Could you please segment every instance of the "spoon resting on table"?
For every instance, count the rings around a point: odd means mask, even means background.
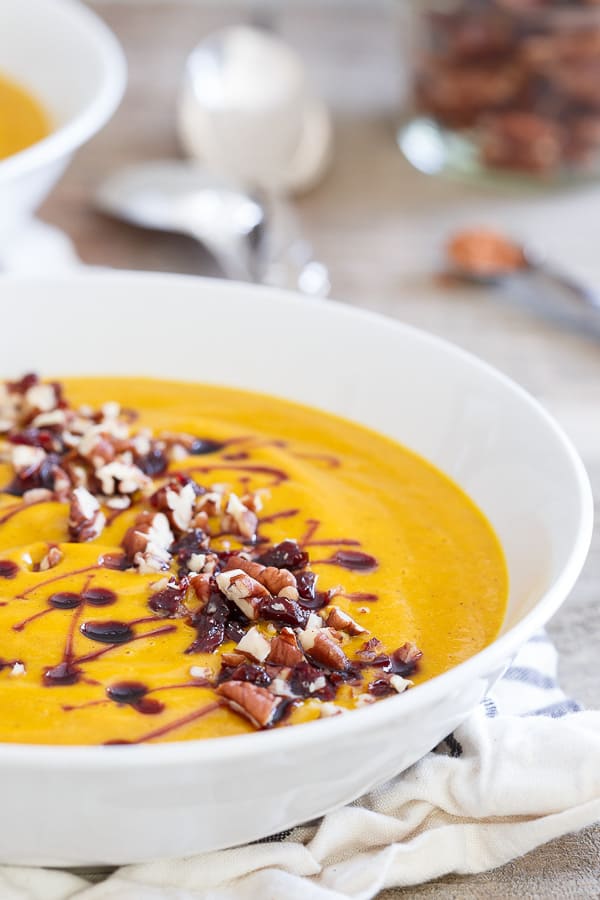
[[[451,275],[467,282],[498,288],[506,298],[539,315],[577,332],[600,338],[600,295],[568,275],[548,265],[541,255],[495,231],[484,229],[474,229],[458,232],[449,242],[446,249]]]
[[[328,288],[327,272],[310,255],[310,248],[304,247],[297,236],[290,237],[290,227],[281,225],[282,212],[266,205],[259,196],[248,193],[195,163],[175,159],[136,164],[119,170],[105,180],[97,191],[96,204],[102,212],[140,227],[188,235],[200,242],[216,260],[226,277],[233,279],[295,288],[312,295],[323,296]]]

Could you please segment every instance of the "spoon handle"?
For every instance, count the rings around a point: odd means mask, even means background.
[[[600,306],[594,293],[584,285],[567,276],[540,265],[536,265],[508,277],[502,284],[505,291],[522,306],[537,314],[578,333],[600,339]]]
[[[321,298],[328,296],[330,288],[329,274],[325,265],[314,258],[311,245],[304,235],[295,212],[286,200],[276,195],[272,195],[265,201],[269,212],[267,217],[268,225],[260,254],[261,272],[261,281],[266,284],[293,290]]]

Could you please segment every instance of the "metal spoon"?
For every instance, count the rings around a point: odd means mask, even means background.
[[[494,232],[481,230],[463,233],[455,237],[448,247],[448,255],[452,274],[462,280],[481,285],[498,288],[506,298],[538,315],[577,332],[600,339],[600,295],[574,278],[548,264],[544,256],[534,248],[519,244]],[[478,260],[478,253],[482,239],[485,243],[485,255]]]
[[[264,272],[263,280],[268,283],[295,287],[312,294],[326,296],[330,286],[327,270],[323,264],[313,259],[312,250],[287,199],[288,193],[309,188],[319,180],[331,157],[332,129],[327,107],[312,89],[304,63],[291,47],[270,32],[246,26],[236,26],[209,34],[188,56],[180,92],[177,123],[181,143],[187,155],[253,192],[258,190],[271,215],[269,234],[269,257],[272,263]]]
[[[227,278],[293,288],[314,296],[324,296],[329,288],[327,270],[312,258],[311,248],[301,237],[287,208],[273,203],[269,206],[258,195],[253,196],[192,162],[167,160],[138,164],[119,170],[102,183],[96,195],[96,204],[102,212],[141,227],[184,234],[195,238],[213,255]]]
[[[260,262],[256,248],[261,242],[266,224],[266,211],[258,200],[191,163],[165,160],[134,165],[117,171],[101,184],[96,196],[96,204],[105,213],[141,227],[189,235],[202,243],[214,257],[227,277],[247,281],[260,281]]]

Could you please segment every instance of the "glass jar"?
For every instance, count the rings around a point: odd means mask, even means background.
[[[429,172],[451,171],[464,174],[517,173],[544,179],[600,174],[600,0],[413,0],[414,28],[410,31],[413,62],[412,103],[409,116],[399,131],[399,143],[406,156],[417,168]]]

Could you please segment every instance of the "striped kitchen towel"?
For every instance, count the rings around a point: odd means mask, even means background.
[[[530,640],[477,711],[436,749],[402,774],[361,799],[314,822],[260,843],[178,860],[165,860],[120,869],[95,886],[73,874],[30,869],[0,868],[0,897],[7,900],[141,900],[370,900],[385,888],[413,885],[453,872],[466,874],[489,870],[567,832],[578,830],[600,819],[600,712],[585,711],[561,692],[556,679],[557,653],[545,633]]]

